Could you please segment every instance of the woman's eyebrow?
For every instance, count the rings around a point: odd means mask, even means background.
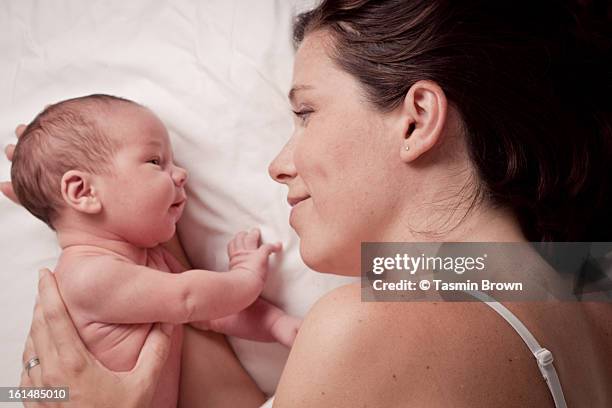
[[[313,86],[307,85],[294,85],[289,92],[288,97],[291,102],[294,102],[295,96],[295,94],[299,91],[305,90],[309,90],[313,89]]]

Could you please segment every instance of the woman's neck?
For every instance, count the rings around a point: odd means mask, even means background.
[[[487,208],[485,209],[476,209],[474,214],[468,215],[462,224],[457,227],[456,231],[451,231],[446,241],[485,242],[523,242],[527,241],[516,216],[509,210],[501,208]]]
[[[466,213],[459,211],[454,212],[451,216],[443,217],[432,212],[421,217],[422,222],[414,223],[414,212],[407,223],[398,223],[398,225],[410,225],[407,233],[406,228],[396,231],[397,241],[426,242],[430,241],[443,242],[523,242],[527,240],[514,213],[507,209],[490,207],[482,205],[472,209]]]

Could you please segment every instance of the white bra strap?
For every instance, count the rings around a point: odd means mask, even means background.
[[[568,408],[566,403],[558,376],[553,364],[553,356],[551,352],[545,348],[542,348],[535,338],[522,322],[507,308],[485,293],[478,291],[464,291],[467,293],[486,304],[504,318],[514,329],[520,336],[534,356],[541,372],[546,381],[553,398],[556,408]]]

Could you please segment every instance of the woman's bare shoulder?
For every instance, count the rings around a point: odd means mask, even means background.
[[[437,337],[436,329],[453,330],[449,325],[460,324],[456,316],[463,316],[474,308],[474,303],[414,302],[380,302],[362,301],[360,283],[355,283],[334,289],[321,298],[312,308],[309,312],[304,323],[306,327],[303,331],[305,336],[313,331],[336,332],[340,339],[345,332],[354,340],[356,335],[364,336],[358,340],[368,341],[372,336],[373,330],[377,332],[378,338],[382,331],[391,330],[395,335],[400,335],[404,332],[408,333],[413,338],[418,337],[420,341],[427,338],[415,332],[415,328],[423,328],[422,324],[427,324],[428,330],[424,330],[426,336]]]
[[[335,289],[320,299],[307,315],[294,345],[277,391],[276,407],[347,406],[390,406],[417,401],[424,388],[431,389],[432,385],[444,383],[443,370],[436,370],[430,352],[441,337],[435,327],[431,328],[429,324],[437,320],[443,325],[437,317],[439,304],[419,303],[362,302],[359,284],[352,284]],[[452,327],[445,327],[444,331],[452,332]],[[450,322],[458,320],[444,317]],[[372,392],[374,383],[376,392]]]
[[[318,301],[307,316],[294,345],[277,391],[276,407],[289,407],[334,406],[339,407],[370,406],[453,406],[459,404],[476,407],[495,406],[543,406],[550,397],[531,355],[518,335],[494,312],[481,302],[362,302],[359,284],[341,287],[329,293]]]

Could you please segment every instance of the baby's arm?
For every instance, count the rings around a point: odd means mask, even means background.
[[[277,307],[260,297],[246,309],[236,314],[209,321],[191,322],[193,327],[203,330],[210,330],[232,336],[263,342],[278,342],[288,347],[292,345],[301,324],[301,319],[290,316]],[[173,255],[167,250],[168,246],[165,246],[163,252],[164,258],[173,273],[182,272],[184,268]],[[251,231],[250,242],[245,242],[245,246],[256,246],[259,238],[257,231]],[[231,258],[231,254],[232,245],[228,245],[228,254]],[[239,234],[233,241],[238,240]]]
[[[71,268],[69,279],[63,279],[62,291],[67,301],[80,309],[89,319],[109,323],[142,323],[155,322],[184,323],[194,321],[217,319],[242,310],[255,301],[263,288],[266,275],[268,258],[271,253],[280,250],[280,245],[265,244],[258,247],[258,235],[254,245],[246,246],[246,242],[252,243],[252,234],[238,234],[231,243],[230,258],[230,271],[222,273],[194,269],[179,273],[166,273],[143,266],[130,264],[117,259],[100,256],[84,258],[79,265]]]
[[[291,347],[301,324],[301,319],[289,315],[277,307],[260,297],[250,306],[246,309],[236,314],[209,321],[195,322],[190,325],[203,330],[210,330],[232,336],[263,342],[278,342],[288,347]]]

